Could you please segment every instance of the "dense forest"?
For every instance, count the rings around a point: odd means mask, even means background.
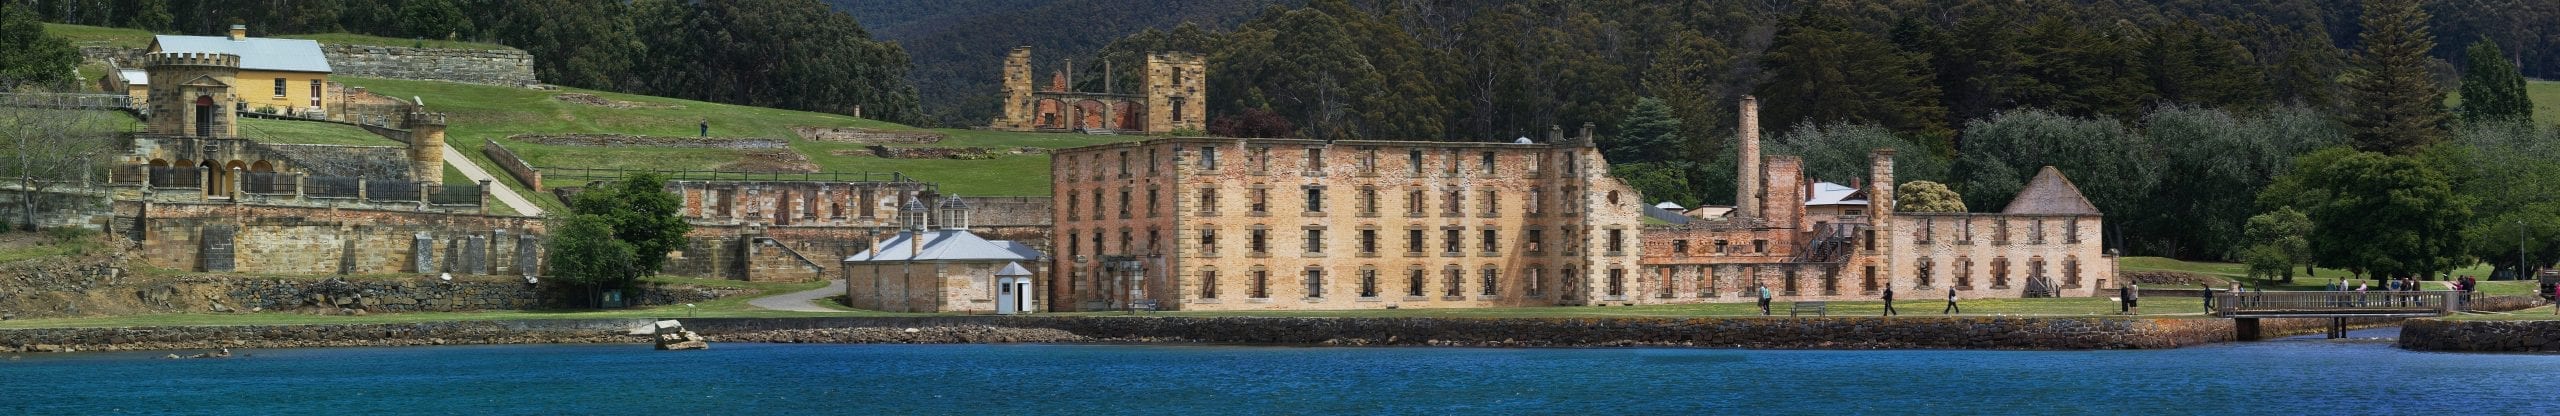
[[[536,56],[537,74],[545,83],[738,104],[841,113],[860,107],[866,117],[903,122],[925,121],[908,73],[911,66],[906,50],[896,43],[876,41],[850,15],[814,0],[0,0],[13,6],[32,8],[48,22],[147,29],[159,33],[215,35],[236,23],[249,25],[253,35],[345,32],[401,38],[452,39],[498,43],[523,49]]]

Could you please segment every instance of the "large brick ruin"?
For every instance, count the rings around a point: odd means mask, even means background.
[[[1072,62],[1066,62],[1054,75],[1048,89],[1035,89],[1030,46],[1014,48],[1007,57],[1002,77],[1005,100],[1001,115],[989,124],[992,129],[1018,131],[1134,132],[1149,134],[1163,134],[1179,131],[1202,131],[1206,125],[1206,60],[1200,54],[1185,52],[1167,52],[1148,55],[1141,68],[1140,88],[1133,93],[1123,93],[1112,89],[1118,80],[1106,80],[1104,91],[1077,91],[1070,76],[1074,71]]]

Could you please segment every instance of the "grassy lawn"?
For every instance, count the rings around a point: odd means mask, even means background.
[[[745,282],[729,280],[671,277],[644,278],[645,282],[750,289],[756,292],[695,304],[690,309],[684,305],[659,305],[637,308],[604,310],[570,309],[555,310],[383,313],[360,316],[323,315],[287,312],[235,313],[186,313],[76,318],[29,319],[0,321],[0,329],[70,327],[121,327],[243,325],[350,324],[504,320],[717,317],[803,317],[826,316],[929,316],[918,314],[898,314],[864,311],[826,313],[773,311],[758,309],[746,304],[747,300],[765,295],[800,291],[823,287],[825,282],[797,283]],[[414,278],[414,276],[400,275],[385,278]]]
[[[144,30],[49,23],[43,23],[46,33],[67,39],[75,46],[105,46],[135,48],[146,48],[152,40],[153,34]]]
[[[2560,320],[2560,315],[2554,315],[2552,306],[2546,305],[2527,309],[2502,313],[2460,314],[2436,319],[2460,321],[2530,320]]]
[[[265,143],[405,147],[404,143],[391,140],[354,126],[332,123],[309,121],[277,120],[242,117],[238,119],[240,136]]]
[[[1755,302],[1673,305],[1491,308],[1319,310],[1315,311],[1175,311],[1157,313],[1167,316],[1332,317],[1449,317],[1474,318],[1711,317],[1759,316]],[[2044,316],[2092,316],[2117,314],[2119,304],[2108,298],[2044,298],[2040,299],[1988,299],[1959,301],[1963,316],[2023,315]],[[2203,312],[2201,300],[2189,298],[2155,299],[2145,303],[2144,315],[2196,316]],[[1943,298],[1931,299],[1897,300],[1897,311],[1913,317],[1940,316],[1945,304]],[[1845,302],[1829,302],[1829,312],[1835,316],[1879,316],[1882,310],[1882,301]],[[1791,302],[1780,299],[1771,303],[1774,316],[1785,317]],[[1120,315],[1124,312],[1079,312],[1056,314],[1073,316]]]
[[[479,149],[484,140],[497,140],[537,167],[687,170],[711,170],[740,158],[741,151],[722,149],[554,146],[507,140],[508,136],[525,133],[610,133],[684,137],[699,135],[699,123],[708,119],[712,137],[784,138],[825,172],[898,172],[941,184],[944,191],[968,195],[1005,196],[1037,196],[1049,193],[1048,155],[1004,155],[992,160],[885,159],[868,156],[839,156],[835,153],[867,154],[862,144],[802,141],[790,129],[797,126],[866,128],[899,131],[924,130],[896,124],[835,114],[741,106],[567,88],[552,91],[438,82],[336,77],[338,81],[397,97],[421,96],[432,110],[449,114],[448,143],[489,167]],[[942,129],[933,129],[949,138],[929,146],[1010,148],[1015,147],[1058,148],[1143,139],[1143,136],[1105,136]],[[565,102],[552,98],[559,93],[579,93],[649,105],[642,108],[613,108]],[[546,178],[546,186],[582,186],[583,178]]]
[[[448,49],[503,50],[513,48],[498,44],[473,42],[424,39],[408,39],[346,33],[324,33],[314,34],[273,35],[268,37],[278,38],[315,40],[324,44],[383,46],[439,48]]]

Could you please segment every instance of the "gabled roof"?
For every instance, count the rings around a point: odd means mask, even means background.
[[[1830,182],[1819,182],[1814,185],[1813,191],[1804,205],[1809,206],[1836,205],[1865,205],[1869,203],[1857,189]]]
[[[2053,166],[2043,166],[2001,213],[2008,214],[2080,215],[2101,216],[2100,211],[2066,178]]]
[[[951,229],[923,231],[920,236],[914,232],[902,232],[883,242],[873,249],[845,258],[846,262],[969,260],[1036,261],[1042,257],[1027,246],[1009,241],[988,241],[965,230]],[[915,244],[921,244],[921,250],[916,249]]]
[[[317,41],[299,39],[245,38],[236,41],[227,37],[209,36],[157,35],[154,39],[153,52],[193,52],[224,53],[240,56],[241,70],[259,70],[330,73],[334,71]]]

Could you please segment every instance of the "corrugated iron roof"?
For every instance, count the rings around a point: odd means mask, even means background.
[[[211,36],[157,35],[154,39],[155,52],[200,52],[233,54],[241,57],[241,68],[245,70],[262,70],[329,73],[334,71],[317,41],[300,39],[250,38],[235,41],[227,37]]]
[[[989,241],[964,230],[944,229],[926,231],[921,234],[921,251],[910,245],[919,244],[916,232],[902,232],[883,242],[873,249],[845,258],[845,262],[909,261],[962,260],[978,260],[1035,261],[1041,258],[1038,252],[1030,250],[1028,246],[1008,241]]]

